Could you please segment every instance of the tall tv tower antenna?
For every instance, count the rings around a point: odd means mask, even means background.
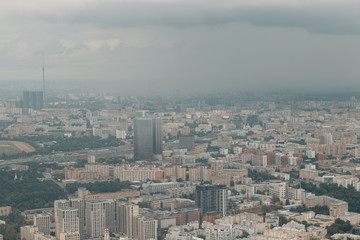
[[[43,83],[43,100],[45,100],[45,75],[44,60],[44,55],[42,58],[42,69]]]

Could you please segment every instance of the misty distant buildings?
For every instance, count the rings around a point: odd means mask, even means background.
[[[35,110],[39,110],[43,108],[43,92],[41,91],[24,91],[23,94],[23,108],[31,108]]]
[[[136,118],[134,122],[134,159],[152,159],[154,154],[162,154],[162,139],[161,118]]]

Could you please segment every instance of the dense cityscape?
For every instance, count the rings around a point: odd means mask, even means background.
[[[0,227],[1,238],[34,240],[122,239],[210,240],[237,239],[271,240],[276,239],[360,239],[360,204],[359,157],[360,116],[358,94],[298,94],[289,92],[273,93],[219,93],[212,95],[161,97],[130,97],[91,93],[49,93],[44,100],[43,91],[25,91],[12,98],[2,100],[1,106]]]
[[[0,8],[0,240],[318,240],[360,240],[360,0],[82,0],[2,0]]]

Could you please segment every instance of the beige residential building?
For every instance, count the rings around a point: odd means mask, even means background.
[[[39,214],[34,217],[34,226],[36,226],[38,227],[40,232],[42,232],[46,235],[50,235],[50,215],[44,214]]]
[[[104,200],[103,203],[105,211],[105,226],[109,231],[111,233],[116,232],[115,214],[116,212],[116,202],[115,200],[107,199],[109,200]]]
[[[79,229],[80,235],[81,237],[85,235],[86,231],[85,226],[85,200],[80,198],[75,198],[73,199],[69,199],[70,208],[71,207],[77,209],[78,209],[79,215]]]
[[[318,206],[325,206],[329,207],[329,215],[337,218],[344,214],[348,212],[348,203],[344,201],[326,196],[310,196],[305,199],[305,204],[307,208]]]
[[[84,236],[86,232],[85,231],[85,200],[80,198],[73,198],[75,199],[63,200],[56,200],[54,203],[54,210],[55,219],[57,219],[57,213],[56,209],[58,208],[65,207],[70,207],[78,210],[79,226],[79,230],[78,230],[81,236]]]
[[[299,178],[302,179],[309,179],[314,180],[319,174],[319,172],[315,170],[307,169],[301,169],[299,172]]]
[[[13,209],[9,206],[4,206],[6,207],[0,207],[0,216],[7,216],[11,213],[11,209]]]
[[[60,233],[60,239],[58,240],[80,240],[80,233],[78,232],[72,232],[70,233]]]
[[[100,237],[104,235],[105,225],[105,206],[102,201],[87,200],[86,203],[86,232],[88,237],[91,238],[96,238]]]
[[[49,235],[45,235],[44,233],[40,232],[38,227],[37,226],[29,225],[28,226],[24,226],[20,228],[21,239],[30,240],[56,240],[58,239],[54,237]]]
[[[56,227],[56,236],[59,240],[60,238],[60,234],[63,233],[79,233],[79,214],[78,209],[69,207],[58,207],[55,209],[56,213],[55,223]]]
[[[137,236],[138,240],[142,240],[157,239],[157,225],[158,221],[154,219],[143,217],[138,217],[137,220],[137,228],[138,232]]]
[[[118,202],[117,207],[117,219],[118,231],[125,234],[130,238],[130,237],[134,237],[136,235],[135,230],[135,220],[136,218],[139,214],[139,206],[137,205],[125,202]]]

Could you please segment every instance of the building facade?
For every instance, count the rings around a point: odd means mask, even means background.
[[[196,186],[195,197],[195,201],[196,207],[200,208],[203,215],[204,214],[221,213],[222,216],[225,216],[227,213],[228,198],[227,193],[227,189],[225,185],[198,185]]]

